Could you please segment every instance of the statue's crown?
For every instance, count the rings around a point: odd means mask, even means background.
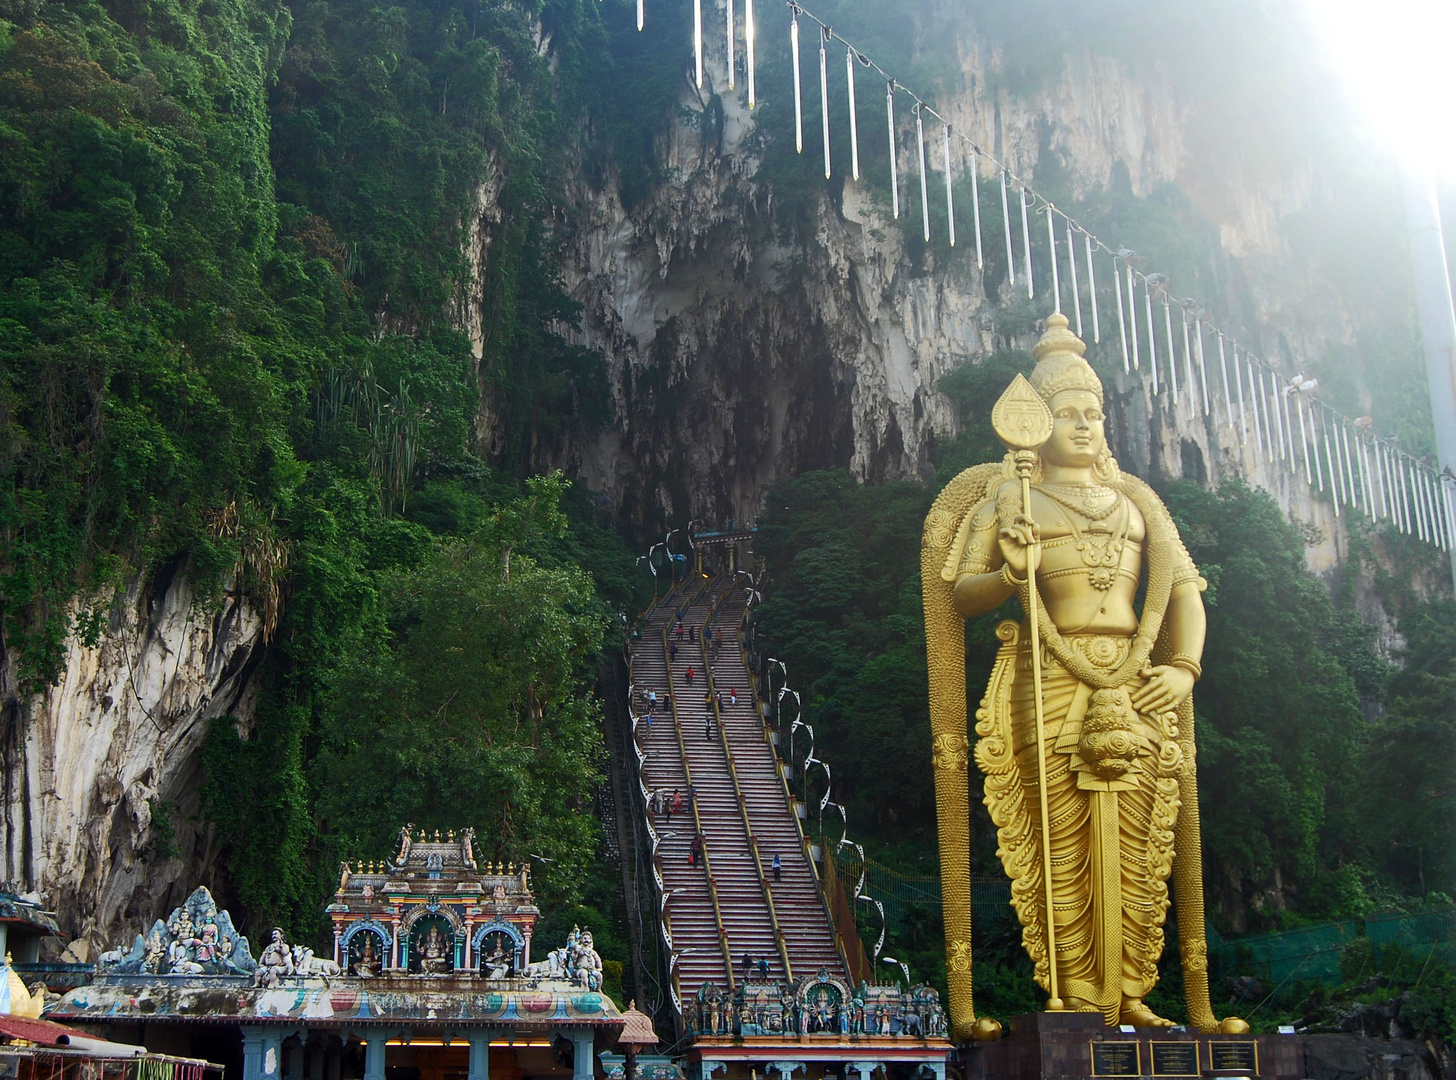
[[[1057,392],[1070,389],[1086,390],[1095,394],[1100,404],[1103,400],[1103,388],[1099,378],[1091,366],[1083,357],[1086,347],[1085,343],[1070,331],[1067,317],[1057,311],[1047,318],[1045,330],[1033,349],[1036,366],[1028,379],[1040,397],[1049,404]]]

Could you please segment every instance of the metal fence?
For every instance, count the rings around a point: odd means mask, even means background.
[[[1211,973],[1215,979],[1252,975],[1266,985],[1263,993],[1282,998],[1312,983],[1332,985],[1378,971],[1400,957],[1425,966],[1434,960],[1456,969],[1456,906],[1413,913],[1385,913],[1263,934],[1226,938],[1210,925],[1207,930]],[[848,894],[864,868],[864,893],[882,903],[891,930],[904,930],[906,916],[914,910],[938,914],[942,902],[939,876],[905,875],[871,859],[861,862],[852,850],[844,849],[837,858],[838,872]],[[1002,875],[977,876],[972,878],[972,900],[977,916],[994,918],[1009,912],[1010,884]],[[1369,940],[1368,972],[1341,972],[1341,962],[1349,946],[1361,937]]]
[[[1225,939],[1209,926],[1208,935],[1211,973],[1217,978],[1252,976],[1266,983],[1268,995],[1281,998],[1310,983],[1332,985],[1381,970],[1402,957],[1426,966],[1432,959],[1456,967],[1456,907],[1413,913],[1387,913],[1264,934]],[[1341,962],[1349,946],[1362,937],[1370,942],[1369,957],[1360,963],[1367,971],[1342,971]]]
[[[847,893],[851,893],[863,866],[865,874],[864,893],[882,903],[891,929],[902,929],[908,912],[915,909],[938,914],[942,903],[940,878],[936,876],[905,875],[868,858],[863,865],[853,851],[846,848],[837,857],[839,873]],[[1002,876],[976,876],[972,880],[972,902],[977,913],[1000,914],[1010,909],[1010,882]]]

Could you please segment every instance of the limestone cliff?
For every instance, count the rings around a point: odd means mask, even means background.
[[[1007,346],[1029,347],[1048,304],[987,284],[974,268],[968,231],[950,260],[907,240],[901,226],[919,228],[910,137],[899,148],[908,220],[893,222],[885,198],[867,184],[837,183],[814,195],[809,234],[788,240],[775,215],[782,195],[762,174],[762,136],[739,91],[728,92],[722,53],[709,50],[709,85],[700,93],[683,79],[679,112],[656,139],[664,181],[629,210],[614,185],[579,174],[566,178],[572,208],[560,230],[562,273],[585,315],[576,339],[607,357],[612,421],[540,452],[533,466],[565,465],[616,502],[621,522],[641,530],[664,522],[754,520],[772,481],[807,469],[840,466],[865,479],[923,476],[935,438],[953,433],[958,418],[934,386],[942,373]],[[3,877],[59,906],[65,928],[97,946],[174,905],[195,883],[214,884],[220,871],[211,836],[198,819],[199,748],[217,716],[249,723],[252,674],[262,653],[262,619],[245,601],[230,595],[199,599],[185,572],[134,580],[110,603],[111,621],[94,649],[73,642],[59,683],[36,697],[19,697],[10,652],[0,668],[5,797]],[[1313,180],[1297,170],[1274,179],[1211,158],[1198,141],[1198,117],[1162,69],[1078,50],[1034,88],[1012,90],[998,47],[926,4],[920,35],[957,30],[958,71],[940,104],[955,124],[1034,182],[1046,171],[1068,177],[1073,197],[1093,196],[1121,177],[1139,197],[1174,182],[1211,223],[1237,267],[1222,298],[1294,365],[1355,335],[1354,325],[1319,268],[1290,264],[1281,231],[1288,216],[1308,205]],[[1191,473],[1214,482],[1235,471],[1276,493],[1291,515],[1320,529],[1310,562],[1324,569],[1342,554],[1345,539],[1327,503],[1316,503],[1289,468],[1258,460],[1218,413],[1208,417],[1149,394],[1142,381],[1121,378],[1109,386],[1115,448],[1131,470],[1155,478]],[[473,281],[482,281],[501,219],[499,170],[479,185],[466,255]],[[467,286],[458,296],[454,318],[480,351],[490,327],[479,297]],[[487,455],[502,446],[500,415],[483,385],[478,430]],[[866,84],[861,93],[861,131],[883,133],[883,97]],[[1111,313],[1104,310],[1104,350],[1113,348]]]
[[[246,601],[229,594],[200,599],[186,573],[173,573],[133,582],[112,599],[110,622],[95,648],[73,643],[58,682],[38,695],[23,698],[16,693],[14,653],[7,652],[0,674],[0,743],[4,749],[4,879],[26,890],[36,890],[57,909],[63,931],[87,943],[72,950],[84,960],[176,904],[197,883],[213,884],[220,870],[209,829],[199,820],[200,748],[216,716],[250,717],[249,679],[261,650],[263,621]]]
[[[614,185],[573,178],[574,213],[564,232],[563,271],[586,316],[578,340],[608,358],[613,423],[604,430],[579,437],[556,459],[617,502],[624,522],[640,528],[663,522],[752,520],[773,480],[807,469],[840,466],[867,480],[924,475],[934,437],[953,433],[957,418],[934,386],[941,373],[1002,347],[1028,347],[1051,304],[1043,292],[1029,303],[1019,288],[988,288],[968,253],[974,244],[964,223],[955,257],[938,264],[933,251],[907,245],[902,227],[919,232],[919,198],[909,125],[901,140],[902,220],[865,183],[837,182],[817,196],[813,234],[798,243],[786,241],[774,218],[776,191],[760,174],[762,139],[740,86],[729,91],[722,52],[708,51],[708,83],[700,92],[684,77],[678,115],[657,141],[666,180],[639,206],[624,208]],[[1294,367],[1354,336],[1353,317],[1318,267],[1290,264],[1280,223],[1309,204],[1311,181],[1298,169],[1274,177],[1216,163],[1189,147],[1205,123],[1181,98],[1162,66],[1141,66],[1086,51],[1064,56],[1059,72],[1023,94],[1009,90],[999,50],[940,11],[924,17],[923,34],[957,31],[960,66],[956,92],[938,102],[953,122],[1033,182],[1050,167],[1081,199],[1123,178],[1137,197],[1176,183],[1221,239],[1225,261],[1240,260],[1218,298],[1244,323],[1229,328]],[[1214,483],[1234,471],[1272,492],[1293,518],[1312,524],[1324,537],[1311,548],[1311,567],[1324,570],[1339,560],[1345,541],[1330,507],[1311,498],[1302,479],[1256,458],[1221,414],[1191,414],[1130,378],[1119,382],[1113,418],[1115,448],[1134,471],[1157,478],[1193,473]],[[478,267],[497,213],[486,187],[470,258]],[[861,86],[861,132],[883,125],[883,98]],[[498,442],[487,393],[482,411],[483,447]],[[1103,309],[1103,356],[1117,348],[1112,314]],[[806,144],[806,153],[818,154],[817,111]],[[937,164],[931,199],[942,198]]]

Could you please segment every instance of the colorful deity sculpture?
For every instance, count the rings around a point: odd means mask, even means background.
[[[968,761],[973,757],[984,776],[984,792],[1037,982],[1049,994],[1048,1009],[1102,1013],[1107,1024],[1169,1025],[1143,1001],[1156,981],[1172,874],[1189,1016],[1202,1030],[1220,1030],[1208,994],[1192,700],[1206,629],[1201,578],[1168,512],[1151,488],[1120,470],[1105,441],[1102,383],[1082,354],[1086,347],[1059,313],[1048,318],[1029,381],[1019,375],[993,411],[993,423],[1008,452],[1002,461],[967,469],[948,484],[927,516],[921,547],[951,1018],[955,1038],[994,1036],[995,1023],[975,1020],[971,989]],[[998,627],[1001,646],[977,719],[974,752],[968,740],[963,621],[1015,597],[1027,618]],[[1232,1017],[1222,1030],[1248,1030]],[[1134,598],[1145,584],[1141,613]]]
[[[423,972],[430,974],[443,974],[449,971],[451,966],[448,951],[448,945],[437,924],[431,924],[427,933],[421,944],[421,956],[420,965]]]
[[[253,975],[254,986],[277,987],[282,977],[293,975],[295,971],[291,948],[285,939],[282,929],[274,927],[270,941],[260,954]]]
[[[97,957],[97,974],[120,974],[187,975],[206,974],[251,975],[255,967],[246,938],[238,933],[226,911],[219,911],[209,891],[199,886],[165,921],[158,919],[145,934],[137,934],[130,948],[124,944],[103,952]]]

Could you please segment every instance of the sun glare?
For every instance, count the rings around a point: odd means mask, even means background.
[[[1447,180],[1456,179],[1456,82],[1451,75],[1450,50],[1456,35],[1456,0],[1300,0],[1324,43],[1330,62],[1348,86],[1355,106],[1368,126],[1406,165],[1436,170]]]

